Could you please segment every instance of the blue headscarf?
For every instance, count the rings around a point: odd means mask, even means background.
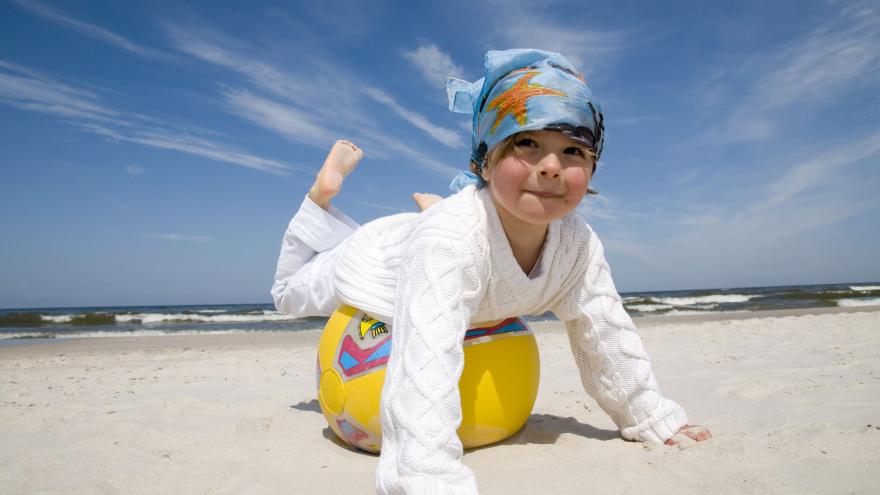
[[[446,82],[450,111],[473,114],[472,141],[472,160],[479,170],[483,167],[488,151],[506,138],[516,133],[531,130],[554,130],[562,132],[593,150],[598,160],[602,150],[604,135],[604,118],[600,107],[583,77],[563,55],[532,49],[514,49],[503,51],[488,51],[484,57],[485,77],[473,83],[452,78]],[[462,172],[452,180],[450,188],[456,191],[471,183],[476,183],[481,187],[485,184],[480,177],[470,172]]]

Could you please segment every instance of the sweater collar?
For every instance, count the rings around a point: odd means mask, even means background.
[[[550,268],[549,262],[553,257],[559,244],[561,218],[549,223],[548,229],[539,258],[531,273],[535,275],[533,279],[521,269],[514,256],[488,188],[484,188],[476,191],[477,196],[484,207],[489,236],[490,256],[494,258],[493,262],[500,270],[505,279],[517,286],[525,284],[530,285],[545,280]]]

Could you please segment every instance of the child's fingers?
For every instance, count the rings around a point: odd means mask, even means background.
[[[696,441],[702,441],[712,438],[711,434],[708,429],[703,428],[698,431],[689,430],[685,432],[686,435]]]
[[[707,428],[697,425],[686,425],[679,430],[679,432],[684,434],[695,441],[703,441],[711,438],[711,434]]]
[[[697,425],[685,425],[671,438],[666,441],[664,444],[672,446],[691,441],[698,442],[712,438],[711,433],[704,427]]]

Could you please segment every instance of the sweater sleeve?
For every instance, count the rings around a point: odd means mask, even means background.
[[[470,321],[470,304],[479,286],[472,262],[450,240],[421,234],[409,248],[401,270],[394,314],[392,349],[381,399],[382,447],[376,474],[376,487],[379,494],[477,494],[477,486],[473,472],[462,463],[463,449],[456,432],[461,422],[461,408],[458,384],[464,362],[462,342]]]
[[[331,205],[326,211],[305,196],[299,209],[290,222],[283,238],[271,293],[277,311],[299,317],[325,315],[329,315],[339,303],[336,299],[331,281],[333,264],[333,258],[322,254],[337,247],[358,228],[358,224]]]
[[[605,260],[601,241],[590,231],[587,249],[588,261],[582,282],[576,285],[563,302],[566,328],[572,352],[579,369],[583,386],[617,425],[625,439],[661,443],[670,438],[688,421],[685,413],[679,405],[661,395],[653,373],[648,355],[631,319],[625,310],[611,278],[609,266]]]

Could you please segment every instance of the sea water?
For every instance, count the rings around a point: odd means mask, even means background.
[[[50,308],[20,308],[0,309],[0,340],[24,339],[85,338],[90,337],[238,333],[264,331],[283,332],[322,328],[327,320],[322,317],[295,318],[276,312],[272,304],[260,304],[102,307]],[[621,293],[625,307],[632,316],[699,314],[718,312],[823,307],[843,307],[880,305],[880,283],[837,284],[641,292]],[[555,320],[551,312],[543,315],[524,317],[528,321]]]

